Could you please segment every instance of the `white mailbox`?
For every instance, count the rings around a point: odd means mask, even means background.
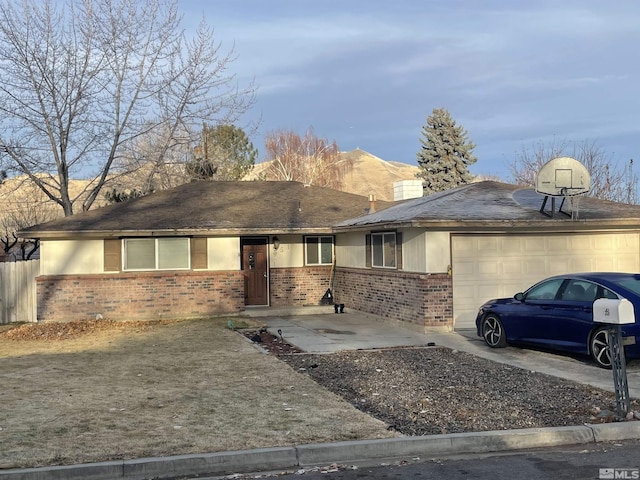
[[[635,323],[635,317],[633,304],[628,299],[610,299],[602,298],[594,301],[593,306],[593,318],[594,322],[598,322],[612,324],[626,324]]]

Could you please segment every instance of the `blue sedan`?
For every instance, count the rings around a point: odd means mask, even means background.
[[[598,298],[619,299],[624,298],[630,301],[634,307],[635,323],[622,326],[623,341],[626,358],[640,358],[640,344],[636,343],[636,337],[640,342],[640,274],[620,273],[581,273],[550,277],[511,298],[490,300],[480,307],[476,320],[477,334],[482,337],[489,347],[500,348],[509,344],[534,346],[580,354],[590,355],[599,367],[611,368],[611,360],[608,349],[609,334],[607,324],[593,322],[593,302]]]

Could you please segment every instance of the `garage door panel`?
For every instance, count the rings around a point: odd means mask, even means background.
[[[590,258],[573,258],[572,261],[571,268],[570,270],[574,272],[581,272],[594,271],[598,269],[594,260]],[[607,270],[611,269],[610,268],[604,268]]]
[[[461,261],[455,265],[456,272],[462,276],[471,275],[472,275],[476,272],[474,268],[475,264],[474,262],[468,261]]]
[[[579,235],[581,236],[569,237],[569,245],[570,250],[574,252],[583,251],[587,251],[591,250],[592,246],[592,240],[590,236]]]
[[[536,238],[525,238],[523,242],[525,252],[531,252],[534,254],[544,251],[546,249],[545,245],[545,241],[544,237],[540,237]]]
[[[523,262],[525,266],[523,272],[529,276],[537,276],[544,275],[547,271],[547,267],[546,262],[544,258],[537,258],[532,259],[524,259]]]
[[[500,265],[496,262],[484,262],[480,261],[478,264],[478,272],[481,278],[488,276],[493,276],[499,274]]]
[[[604,238],[604,236],[601,238],[593,238],[593,247],[597,250],[603,250],[607,249],[610,250],[615,249],[618,243],[615,238],[609,236]]]
[[[519,235],[452,235],[453,284],[454,296],[454,320],[456,328],[472,328],[478,306],[493,298],[510,297],[550,275],[586,271],[640,271],[640,238],[637,232],[629,233],[599,234]]]
[[[571,247],[572,247],[568,238],[564,237],[552,237],[547,239],[546,251],[555,251],[561,254],[564,252],[568,252],[572,250]]]
[[[608,270],[603,265],[613,265],[608,269],[615,271],[632,272],[636,272],[640,271],[640,267],[638,265],[638,260],[637,256],[621,257],[617,257],[611,258],[597,258],[597,266],[596,270],[601,271]]]
[[[500,239],[493,237],[486,237],[478,240],[476,244],[476,250],[481,253],[497,253],[499,250],[499,245]]]
[[[512,256],[513,255],[520,256],[523,248],[522,240],[518,238],[512,239],[505,239],[502,241],[501,250],[504,255]]]
[[[548,263],[547,268],[547,272],[551,275],[555,275],[564,273],[572,271],[572,259],[568,258],[563,258],[553,257]]]
[[[524,270],[523,266],[523,262],[519,260],[514,260],[508,259],[503,262],[502,267],[503,265],[503,271],[502,269],[504,275],[518,275],[522,274]]]

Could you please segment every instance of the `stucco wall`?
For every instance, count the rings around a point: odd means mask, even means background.
[[[278,239],[281,241],[278,249],[274,249],[272,240],[270,243],[270,268],[279,268],[302,267],[304,264],[304,258],[303,235],[278,235]]]
[[[336,235],[335,245],[336,261],[337,266],[353,268],[364,268],[366,264],[365,248],[366,240],[366,232],[354,232],[350,233],[341,233]]]
[[[237,270],[241,269],[240,237],[213,237],[207,239],[207,257],[208,269],[212,271]]]
[[[40,250],[40,271],[41,275],[81,274],[95,274],[104,272],[104,265],[103,240],[46,240],[41,241]]]
[[[42,240],[41,245],[41,275],[92,274],[104,274],[104,243],[102,239],[84,239],[80,240]],[[215,271],[240,270],[241,262],[240,237],[209,237],[207,241],[208,270]],[[272,241],[269,242],[270,268],[298,268],[304,266],[304,247],[302,235],[279,235],[280,245],[278,249],[274,249]],[[355,257],[360,259],[356,262],[347,262],[352,266],[364,266],[364,235],[350,236],[351,245],[349,249]]]
[[[402,249],[403,257],[402,266],[404,271],[411,272],[416,272],[427,273],[427,253],[426,236],[423,231],[415,229],[406,229],[402,231]]]
[[[426,273],[446,273],[448,270],[451,263],[451,249],[450,232],[440,232],[424,231],[426,250]]]
[[[334,293],[336,303],[344,303],[345,307],[370,313],[390,319],[404,322],[421,330],[428,329],[449,331],[453,329],[453,301],[452,278],[447,274],[424,274],[374,269],[355,269],[338,267],[335,274]]]
[[[40,276],[36,279],[38,295],[38,321],[66,321],[92,319],[99,315],[106,319],[123,320],[147,320],[169,318],[187,318],[229,313],[237,313],[244,310],[244,279],[240,271],[221,272],[145,272],[93,275]]]
[[[422,273],[446,273],[451,261],[450,238],[449,232],[436,232],[415,228],[398,229],[402,234],[402,258],[403,271]],[[336,266],[351,268],[366,268],[366,231],[336,234]]]

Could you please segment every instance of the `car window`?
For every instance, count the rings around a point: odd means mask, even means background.
[[[636,294],[640,295],[640,276],[634,275],[633,277],[615,281],[614,282],[624,288]]]
[[[610,290],[604,287],[600,286],[599,287],[596,299],[597,298],[618,299],[619,297],[617,294]]]
[[[556,295],[564,279],[559,278],[557,279],[553,279],[543,282],[532,287],[526,292],[525,297],[526,300],[550,300],[556,298]]]
[[[585,301],[592,302],[598,297],[598,285],[588,281],[576,279],[570,279],[565,285],[560,297],[561,300],[572,301]]]

